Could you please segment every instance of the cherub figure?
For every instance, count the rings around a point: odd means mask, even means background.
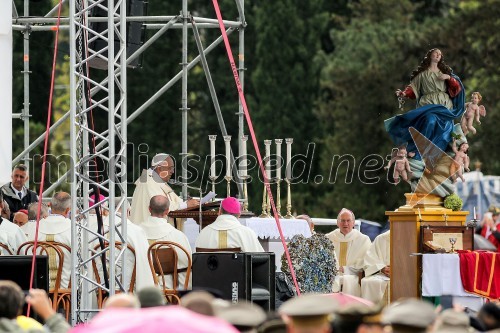
[[[466,110],[461,120],[461,126],[462,130],[465,135],[470,131],[474,134],[476,134],[476,130],[473,126],[474,119],[480,124],[481,124],[480,120],[480,116],[486,116],[486,111],[484,105],[477,105],[482,99],[482,95],[478,92],[473,92],[471,96],[471,102],[466,103],[465,106]]]
[[[408,182],[412,174],[409,162],[407,159],[407,151],[406,146],[401,146],[401,147],[393,149],[392,153],[392,157],[385,169],[389,170],[392,164],[394,164],[393,179],[396,186],[399,182],[401,177],[404,181]]]
[[[456,140],[457,139],[453,138],[452,148],[455,154],[454,160],[450,167],[450,171],[451,177],[454,183],[457,181],[457,175],[464,183],[465,181],[463,175],[464,169],[468,172],[470,171],[469,166],[470,161],[468,155],[469,144],[466,142],[461,143],[457,150],[456,144]]]

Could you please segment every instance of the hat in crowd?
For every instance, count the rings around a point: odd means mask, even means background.
[[[267,320],[258,327],[258,333],[287,333],[287,328],[285,323],[282,318],[272,318]]]
[[[470,321],[469,316],[465,313],[456,311],[452,309],[447,309],[442,312],[438,317],[436,322],[436,326],[435,333],[470,333],[472,330],[470,325]]]
[[[20,213],[24,213],[22,214],[28,215],[28,210],[24,209],[21,209],[17,211]]]
[[[410,327],[424,330],[435,321],[436,317],[433,306],[428,302],[416,299],[407,299],[400,302],[393,303],[383,311],[382,318],[383,322],[393,326],[393,331],[395,331],[394,326]]]
[[[500,215],[500,208],[499,208],[495,206],[491,205],[488,210],[488,212],[491,212],[493,216],[494,215]]]
[[[141,308],[147,308],[159,306],[165,306],[166,302],[165,298],[161,290],[157,287],[152,286],[150,287],[145,287],[138,291],[137,296],[139,300]]]
[[[160,154],[156,154],[153,158],[151,164],[152,167],[156,167],[157,166],[167,159],[170,155],[166,153],[158,153]]]
[[[228,197],[221,201],[221,206],[224,210],[225,211],[231,214],[240,214],[241,212],[241,205],[239,201],[236,198],[232,197]]]
[[[221,302],[218,300],[214,303],[215,315],[231,324],[241,331],[245,331],[253,329],[263,323],[266,319],[266,314],[262,308],[250,302],[240,300],[238,303],[234,304],[227,302]]]
[[[336,320],[343,321],[352,321],[364,324],[383,324],[382,318],[382,314],[383,306],[379,305],[367,306],[369,305],[358,303],[351,303],[338,309],[336,312]]]
[[[191,291],[181,298],[181,305],[186,308],[194,312],[205,315],[210,316],[214,316],[214,308],[211,303],[216,299],[213,295],[206,291],[198,290],[200,291]]]
[[[318,326],[330,322],[333,316],[334,311],[338,310],[338,305],[337,301],[330,297],[318,294],[305,294],[282,303],[284,304],[279,308],[279,312],[289,318],[290,318],[294,325],[302,327]]]

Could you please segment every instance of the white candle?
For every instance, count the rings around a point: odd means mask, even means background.
[[[216,176],[215,154],[215,142],[217,135],[209,135],[210,145],[210,150],[211,158],[210,162],[211,164],[211,168],[210,177],[211,177],[215,178]]]
[[[421,215],[420,208],[418,208],[419,217],[419,221],[422,221],[422,216]]]
[[[226,161],[226,175],[227,177],[231,177],[231,157],[230,159],[231,151],[230,143],[231,139],[231,136],[224,136],[225,145]]]
[[[275,139],[276,147],[276,157],[277,161],[276,166],[276,177],[279,181],[281,178],[281,170],[282,166],[281,157],[281,148],[283,140],[281,139]]]
[[[241,139],[241,144],[242,142],[241,148],[242,146],[241,155],[242,153],[240,165],[241,166],[240,173],[240,177],[245,177],[248,175],[247,170],[247,145],[248,135],[243,135]]]
[[[266,178],[269,180],[271,176],[270,163],[270,147],[272,143],[272,140],[264,140],[265,148],[265,164]]]
[[[474,205],[473,212],[473,219],[476,220],[476,208]]]
[[[291,166],[291,156],[292,158],[291,151],[291,146],[293,142],[293,138],[286,138],[285,140],[287,147],[286,146],[287,151],[286,162],[286,179],[290,181],[292,177]]]

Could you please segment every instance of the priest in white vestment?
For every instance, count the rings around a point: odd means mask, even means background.
[[[147,220],[143,222],[140,226],[145,232],[150,245],[158,241],[168,241],[176,243],[183,247],[188,253],[190,259],[192,251],[188,238],[182,231],[176,229],[168,223],[169,202],[167,197],[158,195],[151,198],[149,208],[151,214]],[[181,249],[175,248],[177,253],[178,259],[177,268],[181,270],[187,268],[189,263],[188,256]],[[181,271],[178,275],[178,288],[183,288],[185,281],[186,273]],[[173,287],[172,276],[170,275],[166,277],[166,287],[172,289]],[[188,287],[190,290],[191,286],[191,275],[190,277]]]
[[[127,219],[126,221],[127,244],[133,248],[135,252],[135,265],[136,271],[135,290],[139,290],[145,287],[154,286],[154,282],[153,278],[147,257],[147,253],[149,245],[144,230]],[[126,251],[125,254],[124,289],[128,291],[130,284],[131,276],[134,266],[134,256],[130,251]],[[108,237],[109,223],[109,214],[107,210],[101,208],[105,237]],[[89,214],[89,228],[97,233],[97,216],[94,214]],[[122,219],[120,215],[115,215],[115,224],[120,231],[121,229]],[[100,260],[96,261],[99,271],[102,271]],[[100,243],[96,240],[92,246],[94,247]],[[115,241],[120,241],[118,235],[115,235]],[[93,197],[91,197],[91,203],[93,204]],[[101,197],[99,201],[102,201],[104,197]]]
[[[40,220],[38,234],[38,241],[49,241],[62,243],[72,248],[71,239],[71,220],[67,217],[71,207],[71,196],[65,192],[58,192],[51,198],[51,214],[47,217]],[[67,250],[63,248],[64,258],[64,262],[62,270],[60,287],[64,289],[68,288],[70,279],[72,262],[71,257],[71,253]],[[50,289],[54,287],[56,277],[54,269],[50,263],[51,259],[49,258]],[[27,230],[27,237],[29,241],[34,241],[35,239],[36,228],[32,227]]]
[[[12,254],[16,254],[19,246],[23,243],[27,241],[27,239],[24,233],[19,226],[4,218],[0,217],[0,242],[7,246]],[[0,190],[0,215],[3,209],[3,196]],[[0,255],[8,255],[9,253],[0,248]]]
[[[365,257],[364,264],[365,277],[361,281],[361,295],[362,297],[375,303],[380,303],[387,304],[389,299],[390,264],[390,230],[377,236],[367,253]]]
[[[214,222],[202,229],[196,240],[195,244],[196,248],[208,248],[212,249],[231,248],[235,248],[240,247],[243,252],[265,252],[262,247],[255,232],[249,228],[241,224],[238,219],[241,212],[241,206],[238,200],[232,197],[228,197],[221,202],[220,214]]]
[[[191,199],[185,202],[175,193],[167,183],[174,173],[175,168],[173,158],[168,154],[158,154],[152,159],[152,168],[143,171],[140,177],[135,183],[136,187],[133,194],[130,220],[136,224],[139,224],[147,220],[150,215],[149,210],[149,202],[152,197],[158,195],[162,195],[168,198],[170,203],[169,211],[173,211],[199,205],[199,200]],[[177,228],[182,231],[184,220],[177,219]],[[169,223],[174,224],[173,219],[169,219]]]
[[[337,266],[339,274],[337,275],[334,287],[334,291],[341,291],[347,294],[357,296],[361,296],[361,290],[359,282],[359,275],[362,273],[364,265],[364,258],[371,244],[369,237],[354,229],[355,219],[353,212],[347,209],[343,208],[338,215],[337,220],[338,229],[337,229],[325,235],[333,242],[337,259]]]

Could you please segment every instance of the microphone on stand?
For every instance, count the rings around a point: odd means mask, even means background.
[[[201,185],[199,188],[188,185],[184,183],[178,181],[174,179],[169,179],[167,183],[173,185],[185,186],[190,189],[195,190],[199,192],[199,199],[201,202],[202,196],[202,190]],[[201,203],[198,205],[199,209],[199,222],[200,232],[202,228],[202,207]]]

